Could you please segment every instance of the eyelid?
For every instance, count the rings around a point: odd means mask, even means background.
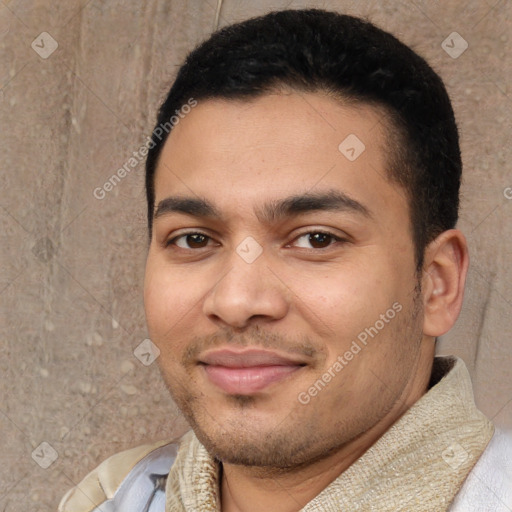
[[[212,236],[200,230],[189,230],[179,233],[175,234],[171,237],[165,239],[163,244],[165,248],[166,247],[173,245],[183,250],[187,250],[180,247],[175,244],[176,240],[189,235],[201,235],[211,240],[215,240]],[[199,250],[197,249],[189,249],[192,250]]]
[[[308,229],[296,235],[290,243],[285,247],[289,247],[293,242],[302,237],[309,234],[321,234],[329,236],[333,238],[334,242],[340,243],[348,242],[349,240],[348,236],[342,236],[337,234],[333,232],[328,229],[322,228],[308,228]],[[335,244],[330,244],[326,247],[321,249],[315,248],[300,248],[300,249],[313,251],[318,252],[327,250]]]

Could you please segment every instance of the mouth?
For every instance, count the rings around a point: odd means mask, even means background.
[[[271,384],[281,381],[306,366],[306,362],[288,355],[282,355],[272,351],[249,349],[238,351],[231,349],[223,349],[207,352],[200,358],[199,363],[204,369],[206,375],[211,382],[228,394],[249,395],[263,390]]]

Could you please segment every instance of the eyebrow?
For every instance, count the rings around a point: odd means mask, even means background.
[[[316,211],[338,211],[355,213],[371,219],[373,216],[368,207],[339,190],[328,190],[324,192],[307,193],[289,196],[283,199],[269,201],[261,207],[255,208],[255,214],[260,222],[269,224],[287,218]],[[169,196],[158,203],[154,215],[155,220],[163,216],[175,213],[182,213],[192,216],[210,218],[223,221],[224,217],[217,207],[205,198],[201,198],[178,196]]]

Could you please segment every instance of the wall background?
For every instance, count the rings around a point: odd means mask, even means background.
[[[3,0],[0,5],[0,260],[0,510],[54,511],[62,494],[110,454],[150,440],[172,437],[187,429],[160,379],[156,363],[145,367],[132,353],[146,336],[142,298],[146,242],[142,161],[101,201],[92,194],[141,147],[152,129],[157,107],[187,51],[213,31],[216,1],[154,0],[73,0],[57,3],[46,0]],[[439,354],[455,353],[464,359],[472,375],[477,405],[498,425],[512,427],[512,350],[511,303],[512,209],[510,172],[512,91],[511,51],[512,3],[508,0],[420,1],[244,1],[226,0],[220,13],[219,26],[278,8],[323,7],[366,17],[393,33],[424,56],[444,78],[452,98],[460,127],[465,168],[460,226],[468,236],[472,258],[464,309],[456,328],[440,341]],[[455,30],[470,46],[456,59],[443,50],[441,43]],[[47,32],[59,45],[50,56],[52,40],[41,32]]]

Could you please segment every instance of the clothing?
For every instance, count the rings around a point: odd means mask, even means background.
[[[358,512],[380,511],[451,512],[510,512],[512,508],[512,433],[497,429],[475,406],[469,373],[463,361],[453,356],[435,357],[429,390],[354,463],[303,508],[301,512],[331,512],[343,510]],[[219,483],[219,463],[209,455],[191,430],[176,443],[163,442],[133,449],[109,458],[64,497],[59,507],[59,512],[220,512]],[[157,489],[152,504],[148,501],[158,480],[162,490]],[[163,482],[168,471],[164,495]]]

